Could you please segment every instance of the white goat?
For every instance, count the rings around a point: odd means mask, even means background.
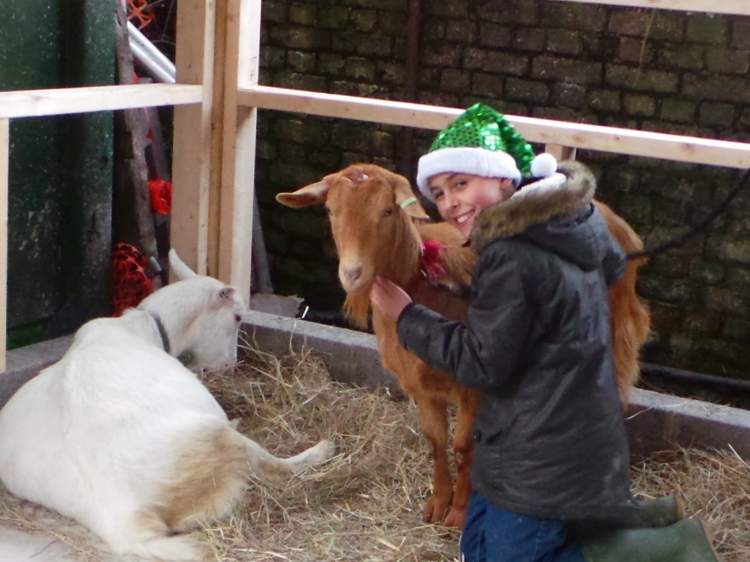
[[[79,329],[66,356],[25,384],[0,411],[0,479],[12,493],[78,520],[101,537],[113,551],[166,560],[198,560],[204,551],[196,536],[176,534],[227,515],[245,491],[250,475],[262,478],[291,473],[328,460],[335,453],[332,444],[326,440],[294,457],[280,460],[233,428],[223,410],[197,377],[175,357],[181,357],[193,369],[230,367],[236,363],[237,335],[246,307],[236,289],[209,277],[195,275],[172,250],[169,263],[180,281],[164,287],[118,318],[93,319]]]

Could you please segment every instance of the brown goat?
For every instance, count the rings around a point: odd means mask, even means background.
[[[326,205],[339,258],[339,279],[347,294],[345,308],[347,315],[360,326],[366,326],[371,309],[369,291],[376,276],[387,278],[404,288],[413,300],[455,321],[466,321],[468,302],[430,281],[424,256],[426,243],[433,241],[442,245],[439,264],[443,271],[442,281],[459,287],[469,284],[477,256],[463,245],[463,239],[456,229],[443,223],[427,223],[428,215],[417,201],[408,202],[414,195],[407,179],[375,165],[356,164],[292,193],[279,193],[276,199],[289,207],[303,207],[316,204]],[[374,308],[372,312],[372,324],[385,368],[396,376],[405,392],[416,401],[422,430],[431,446],[433,462],[433,493],[424,507],[424,520],[462,529],[470,492],[469,472],[473,451],[471,426],[477,414],[478,394],[454,381],[443,372],[434,369],[399,345],[395,322]],[[614,334],[615,355],[622,355],[616,362],[619,389],[624,402],[638,374],[637,354],[648,333],[649,315],[635,293],[635,277],[640,263],[630,262],[626,277],[610,289],[610,301],[617,328]],[[600,205],[611,230],[628,253],[643,248],[638,237],[626,223],[605,206]],[[449,467],[448,444],[449,434],[448,403],[457,404],[453,450],[456,467],[455,494]]]

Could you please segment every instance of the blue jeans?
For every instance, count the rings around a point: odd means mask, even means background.
[[[469,504],[464,528],[460,541],[462,560],[466,562],[584,562],[583,555],[575,545],[567,543],[565,526],[563,521],[533,518],[499,510],[474,491]]]

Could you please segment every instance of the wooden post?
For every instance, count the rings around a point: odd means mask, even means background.
[[[249,300],[250,294],[256,134],[257,108],[237,105],[237,88],[257,85],[259,68],[261,9],[261,0],[229,0],[227,16],[223,148],[222,159],[223,163],[220,212],[219,279],[237,287],[245,299]]]
[[[0,119],[0,373],[4,373],[6,369],[7,323],[7,267],[8,225],[9,151],[10,147],[9,136],[9,119]]]
[[[207,274],[209,194],[211,156],[214,40],[215,24],[215,3],[211,0],[185,0],[178,3],[177,24],[176,73],[177,83],[203,85],[203,96],[201,105],[176,107],[174,117],[173,168],[172,176],[173,192],[171,227],[171,245],[186,264],[199,274]]]
[[[554,144],[548,144],[544,146],[546,152],[552,155],[556,158],[558,162],[565,160],[575,160],[576,156],[576,148]]]

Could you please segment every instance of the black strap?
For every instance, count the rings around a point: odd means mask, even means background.
[[[161,337],[164,349],[168,354],[170,351],[170,343],[169,338],[163,323],[160,318],[158,314],[151,312],[149,313],[154,321]]]

